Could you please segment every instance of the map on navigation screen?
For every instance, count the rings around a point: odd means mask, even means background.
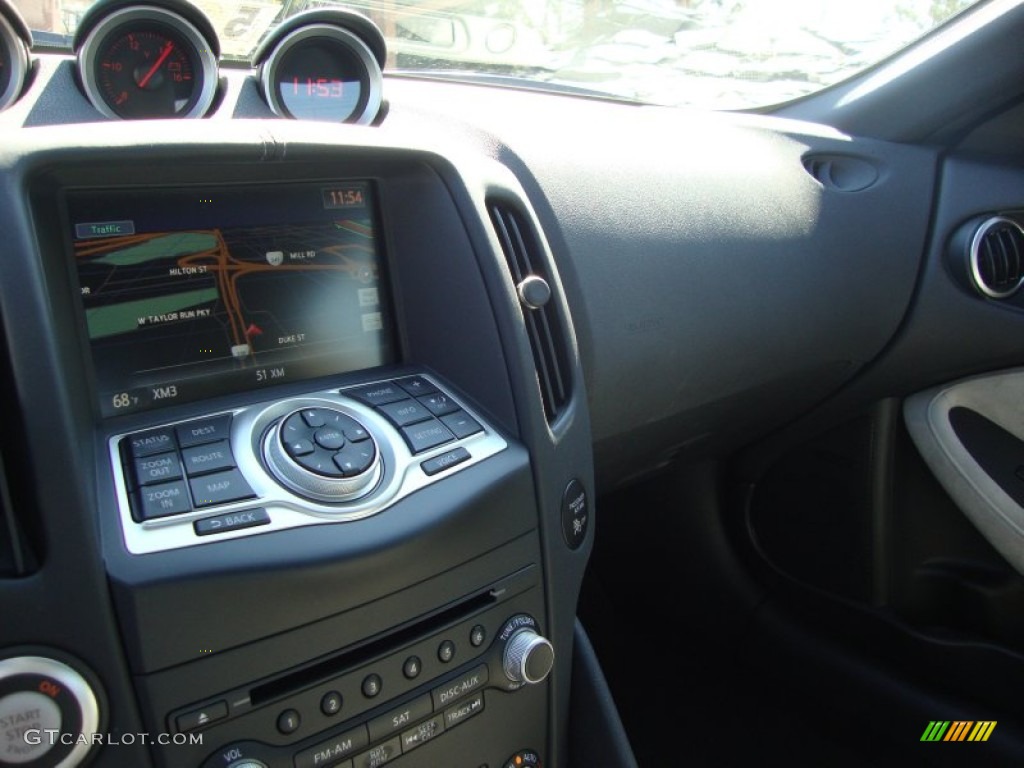
[[[374,227],[365,184],[303,191],[320,219],[301,223],[258,223],[182,229],[154,229],[136,215],[74,221],[73,253],[103,408],[105,413],[122,413],[245,388],[377,366],[391,361],[390,334]]]

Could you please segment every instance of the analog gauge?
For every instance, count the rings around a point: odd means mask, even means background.
[[[382,100],[382,78],[379,64],[366,43],[346,29],[328,24],[313,24],[293,30],[276,45],[261,68],[261,83],[266,100],[277,115],[290,118],[368,124],[377,116]]]
[[[4,15],[0,13],[0,110],[11,104],[20,95],[28,67],[28,55],[26,46],[24,41]]]
[[[211,45],[189,21],[174,12],[159,7],[134,7],[115,12],[101,20],[89,33],[78,52],[80,69],[86,94],[95,107],[106,116],[124,119],[199,117],[207,111],[214,97],[217,81],[217,57]]]

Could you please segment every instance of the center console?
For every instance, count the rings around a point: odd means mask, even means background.
[[[28,437],[27,452],[63,464],[62,482],[74,492],[39,498],[40,529],[81,531],[84,545],[72,561],[57,543],[46,566],[76,599],[84,636],[109,635],[116,653],[4,630],[0,682],[21,697],[18,659],[52,660],[83,680],[99,740],[66,764],[61,746],[29,753],[30,765],[155,765],[170,768],[304,768],[373,766],[469,768],[566,764],[575,602],[591,542],[589,433],[570,319],[554,262],[521,187],[497,163],[462,165],[428,151],[379,146],[345,148],[299,140],[271,162],[245,142],[216,145],[192,138],[173,153],[127,143],[57,159],[37,147],[21,173],[38,259],[22,277],[51,297],[45,306],[25,301],[25,312],[53,331],[52,367],[16,382],[31,399],[59,391],[49,418],[63,434],[46,429]],[[74,696],[51,712],[58,722],[82,722]],[[105,592],[76,584],[75,568],[103,574]],[[114,747],[109,737],[132,732],[134,741]]]

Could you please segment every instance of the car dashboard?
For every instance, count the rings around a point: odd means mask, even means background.
[[[73,54],[33,51],[23,95],[0,114],[2,387],[3,535],[0,540],[0,721],[0,765],[195,768],[366,766],[479,768],[633,764],[633,756],[576,610],[595,539],[595,499],[674,467],[731,453],[848,394],[858,404],[886,391],[885,360],[898,338],[950,322],[927,302],[936,290],[954,292],[977,328],[1001,319],[953,284],[930,290],[949,230],[977,211],[1019,205],[1011,177],[989,186],[986,200],[967,199],[939,182],[942,173],[1001,176],[967,153],[948,161],[932,144],[853,136],[823,123],[749,114],[716,114],[393,75],[382,79],[382,109],[360,125],[291,119],[265,100],[257,68],[222,66],[208,113],[196,119],[122,120],[103,115],[85,94]],[[898,386],[908,392],[1014,352],[993,334],[954,360],[923,354]],[[65,731],[96,734],[92,740],[45,740]]]

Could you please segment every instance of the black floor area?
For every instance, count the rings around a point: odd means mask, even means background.
[[[580,613],[603,666],[640,767],[685,766],[709,767],[779,765],[845,768],[907,766],[906,760],[897,760],[872,747],[874,741],[857,725],[851,725],[845,733],[843,723],[829,723],[828,693],[807,694],[808,680],[786,686],[716,645],[713,638],[700,638],[700,627],[673,625],[666,612],[637,614],[609,599],[592,580],[587,586]]]
[[[713,530],[718,517],[705,489],[687,499],[690,478],[648,483],[597,500],[595,547],[578,612],[596,650],[640,767],[819,766],[834,768],[929,766],[992,766],[1012,764],[992,758],[995,750],[984,744],[932,744],[919,741],[929,719],[947,719],[947,714],[924,707],[902,712],[883,699],[890,682],[899,691],[899,670],[886,671],[833,653],[834,641],[817,643],[820,619],[812,613],[801,617],[806,634],[789,643],[784,619],[777,635],[765,627],[766,601],[759,602],[756,579],[751,600],[736,599],[721,566],[728,536]]]

